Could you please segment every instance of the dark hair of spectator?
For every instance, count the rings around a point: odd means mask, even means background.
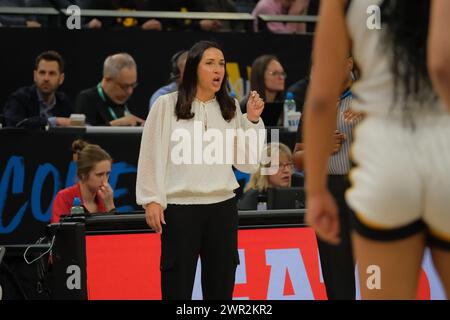
[[[266,102],[265,90],[266,92],[265,79],[265,73],[270,62],[274,60],[280,62],[278,58],[274,55],[262,55],[255,59],[252,65],[250,84],[250,91],[257,91],[262,99]],[[284,93],[282,92],[278,92],[275,98],[276,101],[282,101]]]
[[[35,61],[35,70],[37,70],[40,62],[41,60],[50,61],[56,61],[58,64],[60,73],[64,73],[64,61],[62,57],[58,52],[54,51],[46,51],[38,55]]]

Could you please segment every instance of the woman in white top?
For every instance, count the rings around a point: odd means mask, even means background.
[[[450,196],[450,116],[443,104],[434,93],[427,67],[427,46],[430,0],[407,1],[399,0],[322,1],[320,19],[314,45],[314,58],[315,66],[305,108],[305,130],[307,191],[307,220],[321,238],[332,243],[339,243],[339,221],[335,202],[326,187],[326,170],[335,122],[336,102],[339,96],[339,85],[345,75],[346,56],[350,47],[361,76],[353,87],[353,108],[367,115],[356,129],[352,153],[356,167],[350,173],[352,184],[346,195],[347,201],[355,213],[352,218],[354,251],[360,272],[361,295],[363,299],[415,299],[425,245],[431,246],[433,261],[448,295],[450,297]]]
[[[226,87],[225,58],[219,46],[212,42],[200,41],[191,48],[188,54],[183,79],[178,91],[158,98],[149,113],[142,137],[138,166],[136,191],[137,203],[144,206],[148,225],[156,232],[161,234],[161,282],[163,299],[191,299],[198,257],[201,257],[203,299],[232,299],[236,267],[238,263],[237,240],[238,216],[234,191],[239,186],[235,178],[232,165],[244,172],[252,173],[258,169],[258,149],[248,147],[263,145],[265,137],[265,128],[260,116],[265,104],[254,91],[247,105],[247,114],[242,115],[238,102],[229,96]],[[246,130],[250,129],[261,137],[260,142],[256,136],[245,144],[235,143],[232,134],[240,133],[239,129]],[[250,156],[247,162],[239,156]]]

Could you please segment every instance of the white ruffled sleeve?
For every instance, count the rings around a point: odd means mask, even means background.
[[[173,108],[171,99],[166,95],[157,99],[150,111],[146,121],[142,135],[137,171],[136,192],[136,201],[138,205],[144,206],[152,202],[156,202],[166,209],[167,205],[165,185],[165,180],[169,151],[170,129],[171,116],[170,112]]]

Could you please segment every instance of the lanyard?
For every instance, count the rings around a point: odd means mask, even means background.
[[[101,83],[98,83],[97,88],[98,93],[101,98],[105,103],[107,102],[106,99]],[[108,110],[114,121],[115,120],[119,118],[117,116],[113,109],[109,106],[108,105]],[[124,106],[125,111],[124,112],[125,115],[130,115],[131,113],[128,108],[126,104]]]
[[[352,95],[351,89],[347,89],[341,96],[340,99],[341,101],[348,97],[351,97]]]

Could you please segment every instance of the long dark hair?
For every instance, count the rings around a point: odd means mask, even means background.
[[[50,61],[54,61],[58,63],[60,73],[64,73],[64,64],[65,66],[64,60],[61,55],[58,52],[50,50],[52,51],[45,51],[38,55],[35,61],[35,70],[37,70],[40,62],[41,60]]]
[[[202,58],[205,51],[210,48],[215,48],[224,52],[217,43],[208,41],[199,41],[189,50],[182,80],[178,90],[178,97],[175,109],[177,120],[182,119],[192,119],[194,116],[191,107],[196,95],[198,78],[197,72],[198,66]],[[219,104],[223,118],[227,121],[229,121],[234,118],[236,111],[236,106],[234,101],[229,95],[227,87],[227,75],[226,71],[219,90],[216,94],[216,98]]]
[[[436,97],[433,91],[431,82],[427,67],[427,41],[429,25],[430,4],[430,0],[417,0],[412,3],[411,1],[399,0],[384,0],[381,7],[381,15],[385,29],[385,43],[388,49],[391,53],[391,70],[394,76],[394,82],[395,86],[393,106],[398,101],[400,92],[403,93],[404,104],[402,108],[404,116],[410,118],[415,108],[427,106],[427,102],[433,101]]]
[[[257,91],[262,99],[266,102],[265,90],[266,92],[265,77],[265,72],[270,62],[274,60],[280,62],[278,58],[274,55],[262,55],[255,59],[252,65],[250,84],[250,89],[253,91]],[[282,101],[284,93],[280,92],[276,94],[275,100]]]

